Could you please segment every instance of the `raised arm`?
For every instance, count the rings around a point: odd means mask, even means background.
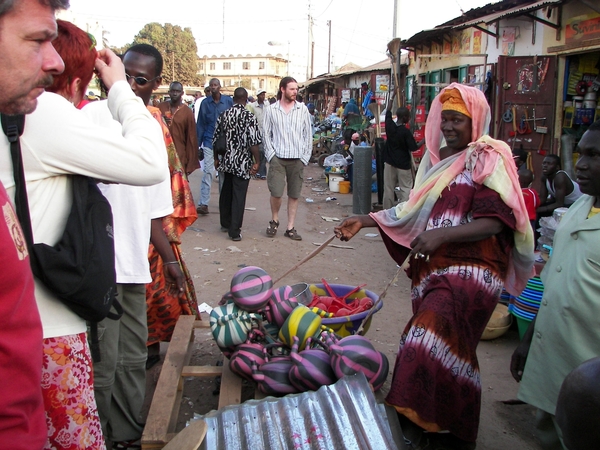
[[[29,169],[57,175],[70,174],[80,174],[106,181],[136,185],[153,185],[164,180],[167,157],[160,127],[140,99],[135,96],[127,82],[119,80],[112,87],[107,101],[93,102],[80,111],[58,94],[46,93],[41,96],[37,110],[27,117],[26,133],[23,139],[30,152],[24,153]]]

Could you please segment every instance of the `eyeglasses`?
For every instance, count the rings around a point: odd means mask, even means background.
[[[139,76],[137,77],[130,76],[130,75],[126,73],[126,78],[129,83],[129,79],[133,79],[137,85],[142,86],[146,85],[146,84],[159,78],[158,76],[152,79],[148,80],[147,78]]]

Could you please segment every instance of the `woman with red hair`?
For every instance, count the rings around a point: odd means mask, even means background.
[[[94,74],[94,68],[98,53],[96,50],[96,42],[94,36],[84,32],[72,23],[61,20],[57,20],[58,30],[58,37],[53,41],[53,45],[65,63],[65,71],[60,75],[54,78],[53,83],[46,91],[56,93],[62,96],[76,106],[83,100],[88,86]]]
[[[58,20],[58,38],[53,43],[66,64],[65,72],[54,78],[52,86],[40,97],[35,112],[27,116],[21,146],[34,242],[55,245],[61,237],[72,204],[71,174],[83,175],[110,182],[137,185],[152,185],[162,181],[168,176],[167,161],[160,129],[141,101],[134,95],[127,82],[123,65],[119,58],[109,50],[95,51],[95,42],[89,35],[72,24]],[[86,335],[86,322],[71,310],[36,278],[35,295],[44,330],[42,385],[48,429],[47,449],[104,449],[105,445],[94,397],[92,363]],[[108,129],[97,125],[75,106],[81,101],[95,69],[110,90],[108,105],[114,118],[123,124],[121,130]],[[14,181],[8,148],[0,153],[0,178],[10,196],[14,197]]]
[[[426,136],[427,153],[421,162],[409,200],[391,209],[346,219],[335,231],[342,240],[348,240],[363,227],[378,226],[389,253],[398,264],[409,261],[408,274],[412,281],[412,317],[404,328],[396,361],[392,383],[386,401],[397,410],[406,439],[412,443],[412,448],[423,448],[434,442],[420,442],[424,430],[432,440],[457,449],[474,449],[478,431],[481,397],[481,385],[476,348],[487,323],[499,299],[503,286],[513,295],[519,295],[532,274],[533,260],[533,237],[510,149],[505,143],[489,138],[490,109],[482,92],[475,88],[454,83],[443,89],[433,101],[427,121]],[[441,431],[451,432],[438,435],[430,434]]]

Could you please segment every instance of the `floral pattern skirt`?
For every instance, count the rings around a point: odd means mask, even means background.
[[[63,449],[67,450],[84,449],[106,449],[93,390],[93,381],[92,360],[85,333],[78,334],[49,338],[43,340],[43,355],[42,386],[48,430],[48,438],[45,449]]]

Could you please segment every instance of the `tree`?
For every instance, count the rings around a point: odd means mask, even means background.
[[[198,86],[200,79],[197,72],[198,70],[197,59],[198,61],[196,42],[190,28],[186,28],[182,29],[180,26],[167,23],[164,26],[156,22],[147,24],[141,30],[135,37],[132,45],[143,43],[150,44],[157,48],[163,56],[164,64],[162,76],[164,84],[168,84],[173,80],[179,81],[184,85]]]
[[[248,90],[250,90],[252,87],[251,78],[241,78],[241,81],[240,86]]]

